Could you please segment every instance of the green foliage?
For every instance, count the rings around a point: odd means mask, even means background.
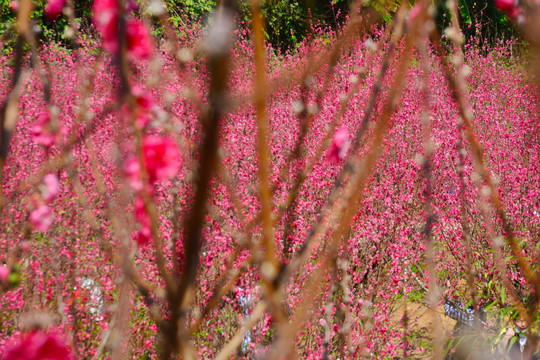
[[[482,44],[494,45],[498,39],[509,39],[515,37],[515,30],[511,22],[504,13],[498,10],[495,6],[493,1],[465,0],[458,0],[458,19],[460,26],[467,41],[469,41],[473,36]],[[404,0],[366,0],[363,5],[371,6],[380,13],[384,21],[387,23],[391,22],[393,15]],[[436,19],[437,25],[441,33],[450,24],[451,14],[444,1],[432,1],[436,8],[437,12]],[[412,7],[417,2],[414,0],[407,0],[408,4]]]
[[[214,10],[217,4],[216,0],[175,0],[168,0],[168,9],[174,9],[174,8],[183,10],[183,13],[189,17],[193,20],[196,20],[205,17]]]
[[[515,31],[512,24],[506,16],[506,15],[497,9],[492,1],[487,2],[475,0],[458,0],[458,21],[467,42],[473,37],[482,44],[486,44],[493,45],[498,39],[507,39],[515,37]],[[451,14],[445,3],[441,1],[437,3],[437,25],[441,31],[450,24]]]
[[[19,286],[21,282],[21,277],[20,268],[19,264],[15,264],[11,270],[12,270],[8,277],[8,281],[9,283],[10,289],[13,289]]]
[[[467,24],[467,25],[472,23],[473,19],[469,10],[469,7],[466,1],[462,0],[458,0],[458,11],[463,23]]]
[[[368,0],[364,2],[364,6],[370,6],[374,8],[382,17],[385,23],[389,23],[393,20],[393,15],[397,10],[401,3],[401,0]]]
[[[65,43],[64,30],[68,25],[67,19],[62,15],[57,20],[49,21],[45,15],[45,11],[46,1],[34,1],[34,9],[31,14],[31,18],[39,29],[38,35],[41,40],[48,41],[55,41]],[[14,31],[14,26],[16,22],[16,13],[10,9],[11,0],[0,0],[0,37],[4,37],[6,41],[4,42],[3,47],[4,52],[9,52],[13,47],[15,40]],[[90,16],[90,6],[91,2],[87,0],[77,1],[76,10],[76,14],[80,16]]]
[[[294,47],[305,38],[312,35],[314,28],[319,27],[336,29],[342,22],[348,11],[349,5],[349,0],[267,0],[262,2],[262,13],[266,20],[267,40],[275,47],[279,48],[283,51]]]
[[[349,0],[261,0],[261,11],[265,20],[266,36],[267,40],[274,48],[278,48],[283,51],[294,48],[301,41],[312,34],[314,26],[322,26],[334,28],[340,24],[347,12],[349,5]],[[204,22],[218,2],[214,0],[168,0],[167,4],[172,22],[178,29],[188,20]],[[238,11],[239,19],[244,26],[249,26],[251,19],[250,0],[239,0],[238,5]]]
[[[15,18],[12,12],[9,7],[11,0],[0,0],[0,35],[5,41],[2,45],[2,49],[5,54],[10,54],[9,53],[13,47],[15,41],[13,36],[8,36],[11,34],[11,30],[14,26],[15,22]]]
[[[273,47],[282,50],[293,49],[306,38],[312,36],[314,28],[319,27],[336,29],[343,21],[348,11],[351,0],[261,0],[261,10],[266,22],[266,39]],[[485,2],[474,0],[458,0],[458,15],[461,27],[467,40],[474,36],[482,44],[487,43],[492,44],[499,39],[513,38],[515,32],[512,24],[503,13],[497,10],[492,2]],[[209,15],[217,5],[217,0],[166,0],[170,15],[170,19],[176,28],[181,29],[194,22],[204,23]],[[44,14],[45,0],[34,0],[35,9],[32,14],[32,18],[41,29],[40,38],[46,41],[55,41],[70,46],[63,35],[67,24],[66,16],[60,16],[57,20],[49,21]],[[389,23],[403,0],[364,0],[364,6],[372,6],[379,12],[385,22]],[[15,14],[10,8],[11,0],[0,0],[0,36],[3,36],[12,29],[15,22]],[[92,0],[79,0],[75,2],[75,15],[82,29],[90,29]],[[449,24],[450,14],[444,1],[434,1],[437,9],[437,22],[441,31]],[[238,0],[238,16],[244,26],[248,27],[251,21],[250,0]],[[9,51],[14,41],[14,36],[7,36],[3,51]],[[162,33],[158,28],[153,34],[158,36]],[[410,6],[414,5],[415,0],[407,0]]]
[[[3,22],[7,20],[11,15],[10,5],[11,1],[12,0],[0,0],[0,18],[2,21]]]
[[[177,28],[184,24],[187,20],[192,21],[204,20],[214,9],[217,5],[217,0],[167,0],[166,4],[170,14],[170,20]]]
[[[302,1],[294,0],[290,1],[286,0],[271,0],[263,2],[262,11],[266,20],[267,40],[272,44],[283,49],[293,46],[306,36],[306,28],[309,27],[310,21],[306,8]]]

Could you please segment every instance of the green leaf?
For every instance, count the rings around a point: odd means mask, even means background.
[[[9,274],[8,279],[11,288],[14,288],[19,286],[20,284],[20,277],[18,273],[17,272],[13,272]]]
[[[467,24],[470,24],[472,21],[470,13],[469,8],[466,1],[464,0],[459,0],[458,3],[458,10],[461,16],[463,22]]]

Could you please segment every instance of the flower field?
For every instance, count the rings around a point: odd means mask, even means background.
[[[75,48],[43,43],[0,56],[0,97],[2,101],[0,271],[0,359],[186,359],[269,358],[276,359],[437,358],[456,351],[445,324],[445,304],[471,315],[463,321],[474,330],[485,356],[503,356],[494,349],[507,342],[506,330],[513,328],[512,318],[521,317],[529,321],[529,342],[536,346],[539,327],[537,276],[540,228],[540,141],[537,85],[533,76],[534,58],[511,40],[489,48],[473,41],[461,45],[458,30],[446,31],[442,42],[429,37],[429,4],[398,10],[392,25],[376,26],[374,13],[358,10],[339,33],[321,33],[289,54],[277,54],[265,46],[255,7],[251,32],[237,28],[225,8],[209,25],[179,39],[168,33],[161,39],[150,36],[148,18],[135,16],[137,8],[122,7],[112,0],[95,0],[94,11],[95,32],[78,36]],[[426,309],[429,326],[408,309]],[[166,23],[164,13],[154,9],[154,17]],[[57,17],[59,4],[51,5]]]

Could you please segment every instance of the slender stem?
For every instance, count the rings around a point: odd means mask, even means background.
[[[259,164],[258,168],[262,218],[263,228],[263,242],[266,253],[264,266],[267,271],[263,271],[263,276],[269,284],[272,282],[277,273],[278,262],[276,258],[273,229],[272,210],[272,196],[269,181],[269,175],[270,167],[268,141],[268,126],[265,107],[267,83],[266,78],[264,39],[262,19],[258,1],[252,0],[251,5],[253,20],[252,28],[253,27],[255,66],[256,71],[255,80],[255,105],[257,117],[258,135],[258,156]]]
[[[417,38],[416,45],[420,52],[422,72],[422,79],[421,92],[423,108],[421,114],[423,142],[424,153],[421,166],[421,172],[425,182],[423,204],[423,210],[425,221],[422,232],[425,248],[425,260],[427,273],[429,278],[428,297],[428,303],[432,319],[433,342],[434,346],[433,357],[436,359],[443,359],[443,334],[441,321],[437,311],[440,295],[440,291],[437,282],[437,277],[435,257],[435,247],[433,241],[433,234],[432,229],[436,222],[436,218],[432,203],[434,195],[432,182],[433,178],[432,170],[433,150],[433,143],[430,116],[430,90],[429,86],[431,69],[426,43],[427,39],[427,34],[423,25],[418,29],[420,33]],[[433,22],[433,19],[426,17],[427,13],[426,5],[424,2],[421,12],[418,16],[423,16],[422,23]]]

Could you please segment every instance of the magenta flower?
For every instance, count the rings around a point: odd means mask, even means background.
[[[48,0],[47,4],[45,8],[45,13],[48,20],[52,20],[56,18],[61,14],[66,1],[67,0]]]
[[[145,136],[143,139],[142,150],[149,183],[152,184],[172,178],[178,172],[181,163],[178,149],[174,141],[170,138],[166,136]],[[131,158],[124,164],[124,170],[128,183],[134,190],[139,191],[144,187],[141,179],[139,161],[135,158]]]
[[[59,336],[52,333],[47,333],[43,331],[34,331],[24,335],[17,343],[10,346],[4,355],[4,360],[72,360],[74,358],[69,347]]]
[[[145,129],[150,124],[151,120],[151,114],[152,114],[158,111],[159,107],[156,105],[151,93],[149,92],[141,86],[136,85],[131,88],[132,95],[135,99],[137,106],[134,112],[135,120],[135,126],[141,129]],[[128,104],[124,104],[122,108],[122,115],[126,120],[129,124],[131,114],[129,108]]]
[[[336,163],[344,159],[348,150],[350,143],[350,139],[349,132],[345,129],[339,129],[334,136],[333,140],[328,153],[328,161]]]
[[[0,265],[0,284],[4,283],[8,278],[10,272],[8,267],[3,265]]]
[[[134,234],[134,240],[140,245],[138,246],[143,246],[149,243],[153,239],[150,226],[151,224],[150,218],[148,214],[145,209],[143,199],[140,197],[136,197],[134,204],[134,208],[135,218],[142,227]]]
[[[56,175],[54,174],[48,174],[44,176],[43,181],[42,196],[44,200],[48,202],[54,199],[58,193],[60,188],[60,184]]]
[[[146,59],[150,56],[152,49],[152,39],[150,34],[143,22],[137,19],[131,19],[126,22],[126,33],[127,51],[129,56],[135,59]]]
[[[48,112],[42,112],[38,117],[37,121],[31,129],[31,134],[34,140],[39,144],[45,146],[52,146],[56,141],[56,134],[53,133],[52,129],[51,120],[50,116]]]
[[[139,247],[143,247],[151,242],[153,238],[149,227],[144,226],[136,232],[133,238],[137,243]]]
[[[31,224],[38,230],[45,233],[53,222],[54,218],[51,209],[46,205],[41,205],[31,212],[29,219]]]
[[[138,85],[134,85],[131,89],[131,91],[136,100],[137,105],[141,108],[147,111],[151,111],[154,108],[155,104],[151,93],[147,91],[144,87]]]
[[[180,167],[180,155],[175,142],[169,136],[145,136],[143,140],[142,150],[149,181],[151,183],[167,180],[176,175]]]
[[[421,8],[421,3],[417,3],[410,11],[409,13],[409,17],[408,21],[409,23],[413,21],[420,13]]]
[[[511,19],[515,19],[519,14],[520,13],[520,9],[515,0],[495,0],[495,6],[501,11],[505,12]]]
[[[124,172],[128,183],[133,190],[139,191],[143,189],[143,185],[142,180],[140,174],[140,168],[139,161],[135,158],[130,158],[124,165]]]
[[[118,41],[117,37],[118,31],[118,9],[116,0],[95,0],[92,8],[93,14],[93,21],[97,30],[103,38],[103,45],[106,50],[114,54],[118,53]]]
[[[118,7],[117,0],[95,0],[93,6],[93,21],[104,42],[104,46],[106,50],[114,54],[118,52],[119,48],[118,39]],[[126,22],[126,34],[127,52],[129,56],[135,59],[146,59],[150,55],[152,48],[152,40],[149,32],[144,23],[137,19],[129,18]],[[134,7],[133,2],[128,2],[126,11],[128,12]]]

